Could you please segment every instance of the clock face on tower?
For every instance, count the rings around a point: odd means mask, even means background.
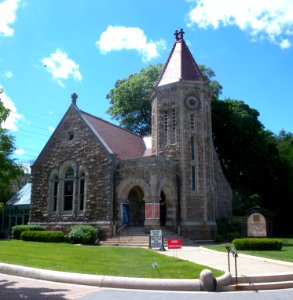
[[[200,106],[200,102],[197,97],[193,96],[190,96],[185,99],[185,103],[186,107],[192,110],[198,109]]]

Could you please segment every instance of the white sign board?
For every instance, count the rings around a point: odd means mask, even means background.
[[[150,248],[161,248],[163,246],[162,241],[162,230],[151,230],[150,233]]]

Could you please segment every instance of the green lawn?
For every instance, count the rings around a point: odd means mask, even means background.
[[[169,257],[147,249],[119,247],[83,246],[75,246],[71,244],[63,243],[49,243],[27,242],[16,240],[2,240],[0,243],[0,262],[53,270],[91,274],[151,278],[179,278],[183,279],[192,278],[198,278],[201,271],[207,267],[175,258]],[[212,270],[215,276],[217,277],[223,274],[220,270]],[[154,269],[152,265],[155,261],[158,265],[158,269]]]
[[[256,256],[285,261],[289,262],[293,262],[293,239],[285,238],[283,238],[283,247],[281,251],[237,251],[240,253]],[[225,247],[227,245],[231,245],[229,244],[222,244],[220,245],[210,245],[206,246],[207,248],[219,251],[225,252],[227,251]]]

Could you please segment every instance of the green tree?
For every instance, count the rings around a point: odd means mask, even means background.
[[[276,136],[277,146],[279,151],[279,155],[281,162],[281,168],[279,178],[279,182],[280,186],[279,190],[279,194],[276,201],[278,204],[276,209],[278,213],[279,219],[279,224],[278,224],[281,229],[280,231],[284,234],[291,235],[293,231],[293,227],[292,222],[287,222],[292,219],[293,203],[293,147],[293,134],[289,132],[282,131]]]
[[[288,136],[277,139],[275,135],[271,132],[266,130],[258,119],[259,114],[256,110],[251,108],[242,101],[227,99],[225,100],[214,100],[212,104],[212,118],[214,143],[225,174],[233,189],[234,195],[234,213],[243,215],[248,208],[259,205],[275,215],[274,222],[275,228],[275,232],[284,233],[284,228],[292,230],[293,226],[289,225],[283,226],[284,218],[293,207],[291,199],[293,194],[289,191],[293,189],[292,180],[290,184],[290,174],[292,174],[293,169],[288,162],[292,148],[290,143],[292,136]],[[281,154],[282,147],[284,154]]]
[[[259,113],[243,102],[231,99],[224,100],[214,100],[212,106],[212,117],[214,144],[215,144],[224,173],[234,189],[238,190],[240,194],[249,197],[254,194],[260,194],[262,187],[270,181],[272,183],[275,176],[275,165],[278,158],[278,152],[276,142],[271,132],[265,130],[264,127],[258,119]]]
[[[216,75],[214,71],[210,68],[204,65],[199,65],[199,68],[204,78],[204,79],[209,86],[211,92],[214,100],[220,99],[219,98],[222,93],[222,87],[220,83],[217,81],[212,79],[216,76]]]
[[[156,66],[151,65],[142,70],[137,74],[131,74],[128,78],[116,81],[115,86],[108,94],[106,98],[110,100],[110,107],[107,112],[112,116],[112,118],[118,121],[120,126],[129,130],[141,136],[145,136],[151,134],[151,108],[150,97],[154,87],[154,85],[160,75],[163,65],[154,65]]]
[[[9,109],[5,108],[3,103],[1,100],[2,89],[0,92],[0,202],[4,202],[8,200],[12,195],[12,189],[13,181],[18,179],[23,173],[21,167],[16,164],[15,160],[11,158],[12,154],[15,149],[14,144],[14,140],[13,136],[9,135],[6,129],[3,128],[2,125],[9,115]]]
[[[289,132],[285,132],[283,129],[276,138],[277,140],[278,145],[278,149],[280,154],[281,159],[283,159],[293,170],[293,134]]]

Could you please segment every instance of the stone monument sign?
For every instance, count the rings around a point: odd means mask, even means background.
[[[254,212],[250,214],[247,219],[247,235],[250,237],[266,237],[267,235],[267,223],[266,219],[263,214],[262,214],[259,212]]]

